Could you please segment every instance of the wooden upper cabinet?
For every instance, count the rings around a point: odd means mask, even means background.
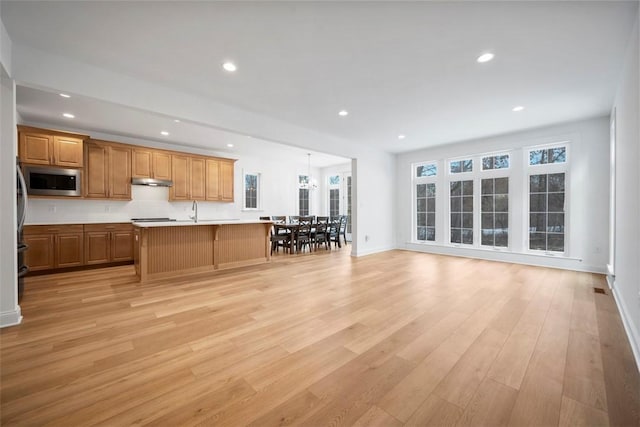
[[[205,197],[206,201],[219,201],[220,199],[219,183],[220,167],[220,161],[216,159],[206,159],[206,174]]]
[[[206,200],[206,170],[205,159],[203,158],[192,157],[190,160],[190,200]]]
[[[131,179],[132,175],[131,166],[131,162],[132,150],[125,146],[119,146],[113,145],[109,147],[109,181],[110,197],[113,198],[129,200],[131,199]]]
[[[53,157],[52,153],[53,143],[53,136],[44,134],[20,132],[19,137],[19,155],[22,162],[26,163],[35,164],[50,165]]]
[[[30,164],[62,166],[63,167],[74,167],[78,168],[83,167],[83,142],[86,137],[82,135],[65,134],[60,132],[22,126],[18,126],[19,136],[19,156],[22,162]]]
[[[234,161],[222,160],[220,162],[220,184],[219,182],[220,190],[220,201],[233,202],[234,200]]]
[[[151,150],[141,149],[135,148],[132,152],[132,159],[131,163],[132,175],[133,177],[144,178],[151,178],[152,176],[153,154]]]
[[[131,176],[139,178],[150,178],[170,180],[172,171],[171,166],[171,154],[166,152],[147,148],[135,148],[132,150],[131,171]]]
[[[212,201],[217,201],[234,202],[234,160],[206,158],[206,169],[205,177],[206,179],[205,194],[205,200]]]
[[[96,198],[109,198],[109,187],[108,183],[109,175],[109,155],[108,151],[109,147],[105,145],[93,142],[87,142],[85,150],[85,163],[86,167],[85,174],[85,197]]]
[[[53,145],[53,164],[58,166],[73,167],[83,167],[83,139],[60,136],[54,136]]]
[[[153,159],[152,178],[159,179],[163,179],[170,180],[172,175],[172,155],[168,153],[157,151],[153,151]]]
[[[90,198],[106,198],[131,200],[131,149],[123,145],[106,143],[101,141],[91,140],[86,143],[85,154],[85,161],[86,165],[85,176],[85,197]]]
[[[169,196],[169,200],[189,200],[190,196],[189,192],[190,188],[190,173],[189,168],[190,158],[187,156],[177,155],[173,155],[171,160],[172,170],[171,178],[174,186],[170,187]]]

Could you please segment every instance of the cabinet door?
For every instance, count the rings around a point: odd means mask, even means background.
[[[192,200],[205,200],[205,158],[191,158],[190,165],[190,195]]]
[[[153,178],[160,179],[165,179],[170,180],[172,171],[172,156],[167,153],[157,151],[153,151]]]
[[[109,197],[113,198],[131,200],[131,149],[124,147],[110,146],[109,167]]]
[[[54,136],[54,157],[53,155],[54,165],[70,167],[83,167],[83,140],[78,138],[65,137],[61,136]]]
[[[219,183],[220,175],[220,161],[213,159],[206,159],[206,183],[205,187],[206,193],[206,200],[212,201],[216,201],[220,200],[220,187]]]
[[[111,247],[110,246],[111,240],[110,238],[111,232],[105,231],[92,231],[84,233],[85,243],[85,264],[97,264],[110,262]]]
[[[85,196],[91,198],[107,198],[109,195],[108,191],[109,159],[108,146],[92,142],[88,142],[86,147],[85,160],[86,164],[85,177]]]
[[[111,233],[111,237],[112,261],[127,261],[133,259],[133,231],[115,231]]]
[[[152,178],[152,163],[153,155],[151,150],[134,149],[132,153],[131,170],[133,177],[146,178]]]
[[[56,266],[60,268],[67,267],[79,266],[83,265],[83,233],[61,233],[56,236]]]
[[[221,199],[222,201],[233,202],[234,198],[234,163],[227,161],[220,161],[220,181]]]
[[[173,185],[170,189],[170,200],[189,200],[189,159],[187,156],[173,155],[171,160],[172,164],[172,175]]]
[[[25,254],[25,264],[29,267],[30,271],[35,271],[55,268],[54,257],[54,244],[55,234],[43,234],[41,235],[24,235],[24,242],[29,246]]]
[[[21,132],[19,135],[19,156],[21,160],[26,163],[35,164],[49,165],[53,156],[52,157],[53,136],[43,134],[27,133]]]

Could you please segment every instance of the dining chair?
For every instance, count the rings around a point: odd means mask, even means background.
[[[339,232],[340,235],[342,235],[344,242],[345,246],[347,243],[346,234],[347,222],[348,218],[346,215],[342,215],[340,219]]]
[[[340,220],[336,218],[328,223],[328,228],[327,235],[329,242],[329,247],[332,241],[336,246],[341,248],[340,233],[339,235],[340,227]]]
[[[289,216],[289,222],[293,224],[298,223],[299,221],[300,216]]]
[[[296,248],[298,252],[301,252],[305,246],[308,246],[310,251],[314,250],[311,243],[312,243],[311,229],[312,225],[308,222],[302,222],[298,224],[295,234],[296,244]]]
[[[318,216],[316,219],[316,223],[325,223],[325,224],[329,222],[329,217],[327,216]]]
[[[319,245],[324,244],[325,249],[330,249],[330,244],[327,237],[327,229],[328,225],[327,222],[318,222],[315,227],[315,231],[313,233],[313,243],[316,249],[317,249]]]

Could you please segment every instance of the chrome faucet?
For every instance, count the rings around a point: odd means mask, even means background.
[[[193,220],[196,224],[198,221],[198,205],[197,200],[194,200],[192,204],[192,212],[195,212],[195,214],[188,217]]]

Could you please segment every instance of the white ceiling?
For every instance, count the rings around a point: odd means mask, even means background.
[[[150,2],[26,2],[2,1],[2,19],[15,45],[26,45],[224,103],[339,137],[394,152],[399,152],[609,113],[638,2],[584,2],[572,1],[550,2]],[[221,71],[221,62],[232,59],[239,67],[235,75]],[[486,64],[476,63],[477,56],[486,51],[494,52],[497,58]],[[112,129],[126,128],[127,115],[116,116]],[[341,119],[336,112],[346,108],[350,116]],[[518,114],[510,110],[518,104],[527,108]],[[408,135],[401,142],[396,135]]]

